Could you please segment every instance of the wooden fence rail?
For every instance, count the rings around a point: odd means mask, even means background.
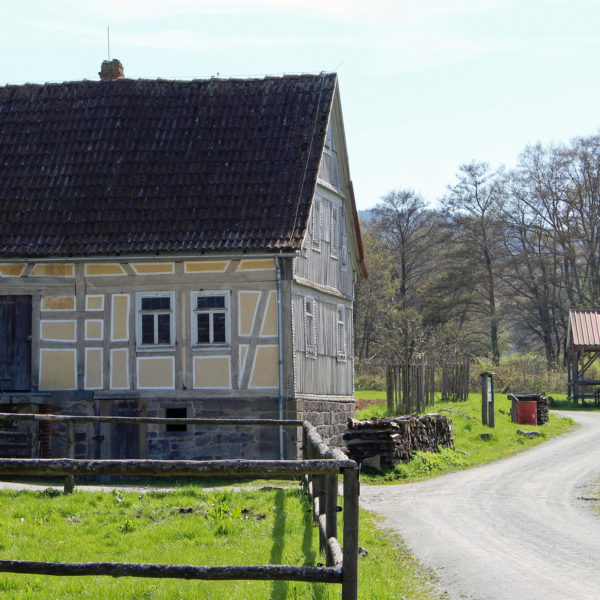
[[[74,425],[79,422],[114,422],[143,423],[154,422],[191,424],[198,420],[203,425],[248,425],[303,426],[303,460],[220,460],[198,461],[164,460],[86,460],[70,458],[56,459],[0,459],[0,475],[64,475],[71,478],[76,475],[122,475],[207,477],[212,476],[275,477],[304,476],[314,518],[319,527],[320,545],[326,554],[327,567],[309,567],[282,565],[209,566],[97,562],[77,563],[0,560],[0,572],[21,573],[60,576],[120,576],[217,580],[288,580],[310,582],[338,583],[342,586],[342,600],[357,600],[358,580],[359,476],[358,465],[339,450],[328,447],[312,425],[298,421],[207,419],[167,419],[136,417],[88,417],[64,415],[32,415],[0,413],[0,419],[59,420],[67,423],[68,454],[74,453]],[[343,549],[338,540],[337,512],[343,510]],[[343,475],[343,508],[338,506],[338,476]]]

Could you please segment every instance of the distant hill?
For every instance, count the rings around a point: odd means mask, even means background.
[[[363,209],[365,210],[361,210],[357,211],[359,219],[362,220],[366,222],[370,222],[373,218],[374,214],[372,209]]]

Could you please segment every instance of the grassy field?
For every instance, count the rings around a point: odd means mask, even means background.
[[[510,402],[505,395],[495,395],[495,428],[491,429],[481,424],[481,394],[471,394],[467,402],[439,402],[428,408],[427,412],[438,412],[452,418],[455,450],[443,450],[439,453],[417,453],[415,458],[408,464],[400,464],[380,475],[364,469],[360,478],[366,483],[396,483],[413,481],[475,466],[503,458],[524,450],[565,432],[575,426],[572,420],[551,414],[549,423],[535,427],[513,424],[510,418]],[[384,392],[377,392],[383,395],[382,402],[357,411],[357,419],[388,416]],[[540,437],[530,439],[517,433],[519,429],[527,431],[539,431]],[[480,433],[491,433],[492,437],[488,440],[482,439]],[[363,392],[357,392],[357,397],[363,397]]]
[[[0,491],[0,556],[4,559],[62,561],[102,561],[213,565],[232,564],[276,564],[315,565],[324,561],[318,550],[318,538],[305,497],[297,486],[270,482],[264,489],[202,491],[199,487],[187,486],[175,491],[133,492],[76,492],[70,496],[51,490],[40,492]],[[341,586],[292,582],[200,582],[100,577],[75,577],[65,578],[0,574],[0,597],[9,599],[34,598],[54,600],[67,598],[140,599],[193,599],[227,600],[234,598],[253,600],[316,599],[329,600],[340,597]],[[525,449],[570,429],[574,425],[571,420],[552,416],[549,424],[535,428],[511,424],[509,416],[510,405],[504,396],[496,396],[496,427],[493,431],[480,424],[480,396],[474,393],[466,403],[438,403],[427,411],[445,413],[453,420],[456,451],[446,450],[439,453],[419,453],[409,465],[400,465],[384,474],[361,473],[362,482],[374,484],[408,482],[492,461]],[[440,600],[446,596],[436,590],[434,577],[420,566],[398,539],[380,533],[374,516],[361,511],[360,545],[368,551],[359,561],[360,600],[383,599]],[[356,413],[358,417],[385,416],[384,391],[356,395],[376,403]],[[518,428],[539,430],[542,437],[531,440],[517,434]],[[486,441],[479,435],[485,432],[494,434]]]
[[[188,487],[175,492],[151,492],[143,494],[128,492],[77,492],[68,496],[56,491],[30,492],[0,491],[0,550],[2,559],[86,562],[91,561],[140,562],[211,565],[232,564],[277,564],[314,565],[325,560],[319,555],[317,530],[313,525],[306,498],[299,489],[203,492],[200,488]],[[212,600],[249,599],[331,599],[340,597],[341,586],[292,582],[193,582],[181,580],[96,577],[59,577],[0,574],[0,596],[7,599],[38,598],[48,600],[68,598],[137,599],[208,599]],[[406,598],[421,600],[444,598],[433,590],[430,577],[399,542],[383,536],[377,531],[372,516],[361,513],[360,543],[369,553],[359,559],[360,600]]]

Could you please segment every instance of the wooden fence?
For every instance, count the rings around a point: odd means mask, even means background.
[[[443,401],[467,401],[469,392],[470,362],[470,357],[464,357],[459,359],[444,359],[441,363],[441,396]]]
[[[104,475],[170,477],[176,476],[195,477],[225,477],[229,476],[257,478],[292,477],[304,477],[315,520],[319,527],[321,548],[326,554],[326,567],[317,567],[281,565],[211,566],[96,562],[74,563],[8,560],[0,560],[0,572],[63,576],[99,575],[208,580],[287,580],[342,584],[342,600],[357,600],[358,577],[359,481],[358,465],[338,450],[329,448],[312,425],[299,421],[248,419],[166,419],[146,417],[109,417],[0,413],[0,420],[16,420],[62,421],[67,424],[67,452],[70,458],[54,459],[0,459],[0,476],[67,476],[66,491],[72,490],[75,476]],[[158,424],[276,426],[303,427],[303,460],[212,460],[192,461],[170,460],[84,460],[74,458],[75,423],[104,422],[133,424],[148,423]],[[338,476],[343,474],[343,524],[344,546],[339,545],[337,532],[338,492]]]
[[[435,368],[433,363],[422,361],[409,361],[400,364],[388,365],[386,376],[386,389],[388,413],[395,415],[418,413],[423,411],[425,407],[434,404],[434,376]]]
[[[394,415],[421,413],[426,407],[434,404],[435,391],[440,391],[444,400],[462,401],[468,399],[470,363],[469,357],[459,359],[443,360],[437,365],[434,361],[418,360],[408,361],[400,364],[388,365],[386,373],[386,390],[388,413]],[[435,384],[438,376],[439,385]]]

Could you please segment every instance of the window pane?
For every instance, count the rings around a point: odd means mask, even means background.
[[[225,343],[226,339],[225,332],[225,313],[213,313],[213,343]]]
[[[197,329],[198,343],[210,343],[209,330],[209,314],[197,314]]]
[[[154,315],[150,314],[143,314],[142,317],[142,344],[154,344]]]
[[[170,314],[157,314],[158,322],[158,344],[170,344],[171,341],[170,336]]]
[[[157,302],[157,309],[162,310],[170,310],[171,306],[170,302],[171,298],[168,296],[164,297],[158,297],[155,299]]]
[[[146,297],[142,298],[141,302],[141,306],[142,310],[170,310],[170,296],[165,297]]]
[[[209,295],[207,296],[198,296],[197,301],[197,308],[200,309],[225,308],[225,297],[220,295]]]
[[[313,321],[312,316],[308,315],[307,314],[306,325],[306,343],[309,347],[310,346],[314,345],[313,336]]]
[[[343,323],[339,323],[338,326],[338,351],[342,353],[345,349],[345,342],[344,327]]]

